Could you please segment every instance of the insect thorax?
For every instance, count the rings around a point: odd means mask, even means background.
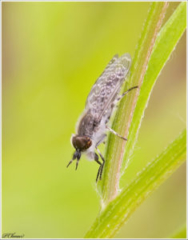
[[[87,137],[92,138],[93,135],[97,130],[100,123],[100,121],[96,121],[98,120],[89,112],[91,111],[89,111],[85,113],[81,119],[77,129],[78,135],[83,136],[89,136]]]

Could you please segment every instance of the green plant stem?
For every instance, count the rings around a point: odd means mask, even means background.
[[[118,197],[111,202],[109,204],[99,215],[91,228],[88,232],[85,237],[88,238],[108,238],[113,237],[122,225],[142,202],[157,188],[182,164],[185,160],[186,148],[186,131],[184,130],[178,137],[178,138],[171,143],[158,157],[148,164],[144,170],[135,178],[129,186],[120,193]]]
[[[138,85],[140,87],[142,84],[143,80],[147,67],[148,62],[158,33],[162,24],[168,6],[168,2],[152,2],[142,33],[140,40],[137,47],[131,70],[131,78],[130,76],[129,86],[134,86]],[[119,188],[120,170],[122,164],[125,146],[125,142],[117,138],[110,134],[109,139],[107,145],[105,157],[106,161],[103,177],[103,180],[98,189],[102,192],[102,206],[103,208],[111,201],[117,196]],[[112,128],[116,131],[121,135],[129,138],[128,133],[137,100],[139,94],[139,90],[135,90],[130,93],[128,98],[123,99],[120,105],[114,120]]]

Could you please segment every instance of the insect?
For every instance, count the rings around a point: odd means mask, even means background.
[[[102,174],[105,162],[105,160],[98,148],[99,145],[104,142],[107,135],[106,132],[109,131],[124,140],[128,140],[122,136],[121,136],[107,125],[113,112],[114,108],[121,99],[130,91],[139,87],[137,86],[133,87],[129,89],[121,95],[119,95],[120,90],[129,71],[131,64],[131,56],[127,53],[119,57],[116,55],[114,56],[107,66],[104,71],[94,84],[87,98],[84,111],[79,120],[77,126],[76,135],[73,135],[71,139],[73,146],[76,150],[73,155],[72,160],[68,163],[67,167],[76,159],[76,169],[77,169],[81,155],[84,154],[91,160],[95,161],[100,165],[98,171],[97,175],[96,180],[97,181],[102,179]],[[102,160],[102,162],[99,161],[99,155]]]

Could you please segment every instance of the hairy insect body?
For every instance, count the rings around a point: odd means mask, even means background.
[[[77,129],[77,133],[78,135],[87,136],[91,138],[92,138],[92,137],[94,133],[95,130],[96,132],[98,127],[100,123],[101,122],[97,122],[91,113],[89,109],[88,111],[84,113],[81,119]]]
[[[107,126],[115,106],[120,99],[129,91],[137,87],[137,86],[130,89],[122,95],[118,96],[122,85],[124,81],[126,76],[129,71],[131,63],[131,58],[129,54],[125,54],[119,58],[116,54],[98,79],[93,86],[89,95],[86,101],[85,109],[77,125],[76,135],[73,136],[72,141],[74,148],[75,146],[76,151],[73,156],[73,159],[69,162],[68,167],[72,162],[73,160],[77,159],[76,165],[76,169],[77,169],[81,154],[85,153],[90,160],[95,160],[100,166],[97,175],[97,180],[102,178],[102,173],[105,161],[104,158],[97,147],[105,140],[107,131],[111,131],[112,133],[125,140],[127,139],[123,137]],[[98,156],[95,151],[97,151],[103,162],[101,163]]]

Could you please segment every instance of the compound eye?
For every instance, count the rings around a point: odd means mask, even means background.
[[[83,151],[89,148],[92,144],[92,142],[90,138],[86,136],[74,136],[72,139],[73,147],[74,145],[75,149],[80,150],[78,151]]]

